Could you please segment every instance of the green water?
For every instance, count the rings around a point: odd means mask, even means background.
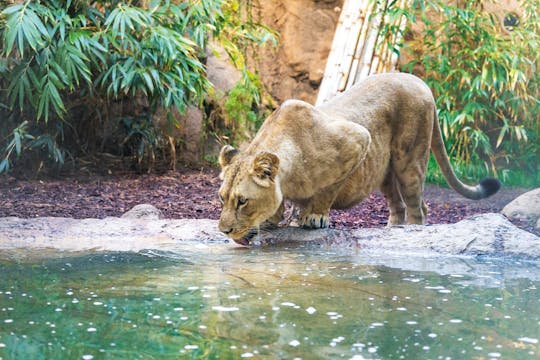
[[[490,358],[523,359],[540,358],[540,269],[535,265],[466,260],[416,259],[412,258],[390,259],[358,253],[337,253],[322,249],[299,249],[273,248],[209,252],[205,255],[184,253],[103,254],[35,261],[0,259],[0,359],[235,359],[249,358],[274,359],[486,359]],[[404,270],[412,263],[421,270]]]

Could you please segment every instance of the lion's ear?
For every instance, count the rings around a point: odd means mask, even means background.
[[[229,145],[225,145],[221,150],[219,156],[219,163],[222,169],[230,164],[233,158],[239,151],[239,150]]]
[[[253,180],[259,185],[263,187],[269,187],[274,180],[276,175],[279,168],[279,158],[275,154],[268,152],[259,152],[256,156],[253,162],[253,166],[252,171]]]

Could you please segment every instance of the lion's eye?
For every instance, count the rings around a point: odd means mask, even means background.
[[[240,207],[246,204],[248,200],[244,197],[243,198],[242,196],[238,198],[238,207]]]
[[[217,195],[219,196],[219,200],[221,203],[222,205],[224,203],[224,199],[222,195],[221,194]]]

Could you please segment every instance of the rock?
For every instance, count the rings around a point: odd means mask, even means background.
[[[140,204],[133,207],[133,208],[122,215],[121,218],[128,219],[137,219],[154,220],[163,219],[163,215],[161,211],[152,205],[148,204]]]
[[[265,86],[278,103],[293,98],[314,103],[326,64],[327,58],[331,48],[335,29],[338,21],[343,0],[327,0],[323,1],[305,0],[288,1],[284,0],[269,0],[260,3],[261,22],[279,33],[279,47],[267,46],[253,56],[254,67],[258,70]]]
[[[428,254],[470,256],[484,256],[500,258],[515,257],[540,260],[540,237],[518,228],[500,214],[489,213],[473,216],[454,224],[441,224],[425,226],[413,225],[379,228],[372,228],[349,231],[328,229],[323,230],[307,231],[297,228],[283,228],[267,234],[257,242],[263,245],[277,243],[289,240],[289,242],[308,242],[316,244],[326,244],[342,246],[357,246],[366,251],[405,254]]]
[[[181,155],[184,163],[199,163],[201,156],[200,148],[203,135],[203,114],[202,110],[193,106],[188,108],[186,115],[183,119],[183,128],[184,132],[183,141],[181,143]]]
[[[289,245],[329,246],[340,249],[352,248],[368,253],[392,254],[399,257],[418,256],[464,256],[471,257],[482,256],[505,259],[540,260],[540,238],[516,227],[502,215],[493,213],[474,216],[455,224],[445,224],[426,226],[406,226],[386,228],[370,228],[348,231],[331,229],[311,230],[289,227],[261,233],[253,242],[255,246]],[[230,248],[237,246],[217,230],[217,221],[188,219],[174,220],[123,217],[99,219],[43,218],[26,219],[8,217],[0,219],[0,250],[24,249],[28,251],[48,248],[57,251],[93,252],[100,251],[120,251],[137,252],[143,250],[180,251],[215,251],[224,247]]]
[[[540,187],[531,191],[524,193],[508,204],[502,209],[501,213],[510,219],[513,219],[531,222],[532,223],[539,221],[540,217]],[[536,228],[539,227],[537,222]]]
[[[220,97],[226,94],[241,80],[242,76],[241,72],[232,64],[225,50],[219,47],[215,44],[211,44],[210,48],[207,52],[208,55],[206,64],[207,72],[207,78],[212,84],[219,98]]]
[[[176,162],[176,147],[179,147],[181,158],[184,162],[191,163],[198,163],[201,156],[200,150],[203,130],[203,111],[194,106],[187,107],[185,114],[180,113],[178,109],[174,106],[169,109],[172,116],[177,122],[168,120],[167,110],[160,109],[154,114],[153,119],[155,126],[159,128],[165,136],[170,137],[170,147],[174,146],[171,150],[173,161]]]
[[[183,220],[152,220],[137,218],[120,218],[110,217],[103,219],[79,219],[52,217],[25,219],[13,217],[0,218],[0,251],[18,249],[33,250],[50,249],[65,252],[65,251],[83,253],[103,251],[113,251],[136,252],[147,249],[160,250],[167,250],[180,249],[184,246],[194,248],[202,244],[215,242],[216,238],[220,244],[227,244],[228,240],[216,230],[216,221],[187,219]]]

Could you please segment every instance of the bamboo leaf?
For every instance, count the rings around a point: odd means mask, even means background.
[[[146,72],[142,72],[142,76],[145,82],[146,86],[150,93],[153,93],[154,91],[154,87],[150,74],[149,74]]]
[[[0,161],[0,174],[6,173],[9,172],[10,166],[9,160],[8,159],[4,159]]]
[[[19,132],[17,131],[16,130],[13,134],[14,136],[13,140],[14,140],[16,154],[19,155],[21,154],[22,145],[21,144],[21,137]]]
[[[16,4],[8,7],[1,12],[2,15],[6,15],[8,16],[19,11],[23,8],[23,4]]]

